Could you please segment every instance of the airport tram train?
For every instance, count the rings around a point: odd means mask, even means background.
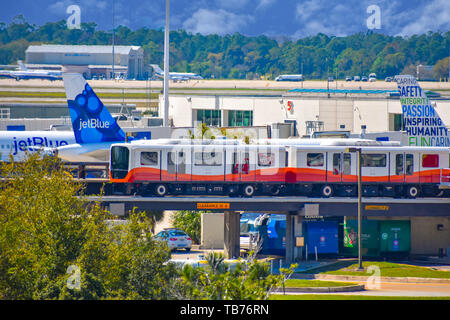
[[[343,196],[350,197],[357,196],[358,171],[357,166],[357,154],[348,148],[357,146],[361,148],[361,175],[363,196],[404,197],[409,198],[422,197],[448,197],[448,191],[440,188],[441,184],[450,182],[449,155],[449,148],[433,147],[408,147],[397,144],[366,140],[334,139],[306,139],[302,142],[293,140],[281,141],[257,141],[249,145],[238,143],[217,141],[211,144],[184,142],[180,140],[173,143],[152,141],[112,144],[110,151],[110,180],[115,191],[125,194],[139,194],[145,196],[187,195],[191,194],[241,196],[250,197],[254,195],[291,196],[317,196],[324,197]]]

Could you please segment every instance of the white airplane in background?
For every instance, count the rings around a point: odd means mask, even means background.
[[[303,75],[299,74],[292,74],[290,75],[280,75],[275,78],[275,81],[303,81]]]
[[[173,72],[169,72],[169,80],[180,81],[197,80],[201,80],[204,78],[199,75],[194,73],[185,73]],[[164,78],[164,72],[158,65],[154,64],[151,65],[154,70],[156,76],[160,78]]]
[[[60,71],[42,70],[44,69],[38,70],[31,70],[26,67],[20,59],[18,62],[19,66],[18,70],[10,71],[12,70],[0,70],[0,76],[12,78],[17,80],[26,79],[37,79],[58,80],[62,80],[62,72]]]

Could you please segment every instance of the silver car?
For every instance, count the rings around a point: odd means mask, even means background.
[[[192,239],[188,234],[183,231],[179,229],[175,229],[171,228],[172,229],[165,229],[157,234],[155,237],[156,240],[166,242],[168,246],[171,250],[184,249],[188,252],[191,250],[192,244]]]

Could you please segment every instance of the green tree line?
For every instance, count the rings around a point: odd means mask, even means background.
[[[336,76],[341,79],[346,76],[365,75],[374,72],[381,78],[403,73],[411,73],[418,64],[434,65],[448,57],[450,44],[450,32],[434,32],[406,37],[384,35],[370,31],[342,37],[328,36],[321,33],[294,41],[290,40],[278,41],[266,36],[247,37],[238,33],[223,36],[194,34],[181,30],[171,31],[170,55],[171,71],[198,73],[207,78],[226,79],[251,79],[263,77],[273,79],[280,74],[295,74],[302,73],[308,79],[323,79],[329,76]],[[68,29],[65,21],[50,22],[40,26],[30,24],[21,16],[17,16],[10,24],[0,23],[0,64],[14,64],[18,60],[25,59],[25,51],[30,44],[110,45],[112,42],[112,31],[97,30],[96,23],[82,23],[80,29]],[[145,65],[154,64],[163,65],[164,30],[155,30],[143,28],[134,31],[124,25],[116,28],[115,41],[116,45],[134,45],[143,46]],[[436,77],[447,77],[448,68],[437,73]]]

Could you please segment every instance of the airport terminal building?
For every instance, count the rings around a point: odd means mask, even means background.
[[[271,123],[292,124],[293,135],[300,136],[309,135],[313,132],[322,131],[347,131],[353,134],[360,134],[365,127],[365,132],[389,132],[402,130],[402,108],[398,97],[395,92],[387,90],[343,90],[295,89],[276,96],[259,95],[187,95],[173,94],[169,96],[169,122],[175,127],[196,127],[200,122],[212,127],[255,127],[266,126]],[[445,124],[450,124],[450,100],[442,98],[431,99],[436,104],[435,108]],[[163,96],[160,95],[160,118],[164,113]]]
[[[89,79],[93,77],[111,79],[113,72],[113,47],[100,45],[30,45],[26,51],[26,63],[29,68],[53,68],[56,66],[62,67],[64,65],[76,66],[76,70]],[[143,49],[139,46],[114,46],[114,72],[116,76],[121,76],[125,79],[143,79],[144,75]]]

